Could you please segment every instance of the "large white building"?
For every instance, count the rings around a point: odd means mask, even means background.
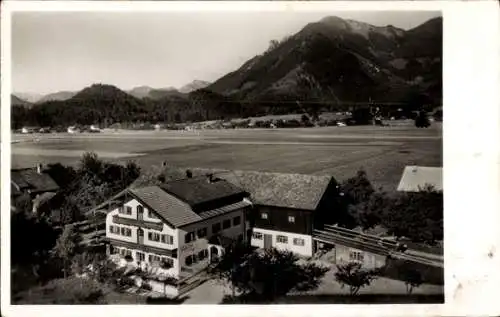
[[[221,255],[226,243],[244,239],[247,225],[246,212],[253,204],[247,199],[248,193],[225,180],[209,178],[186,179],[167,183],[160,186],[151,186],[127,189],[95,209],[107,212],[106,221],[106,237],[109,255],[121,265],[140,268],[144,271],[153,271],[156,275],[180,281],[193,275],[207,267],[210,262]],[[176,285],[157,285],[156,286],[171,295],[176,295]]]

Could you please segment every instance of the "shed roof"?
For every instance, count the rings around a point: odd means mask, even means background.
[[[400,181],[397,189],[398,191],[415,192],[421,191],[423,189],[427,186],[432,186],[435,190],[442,191],[443,189],[443,184],[442,167],[434,167],[412,166],[406,166],[404,170]]]

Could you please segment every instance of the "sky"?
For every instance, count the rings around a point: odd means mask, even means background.
[[[12,86],[14,92],[45,94],[65,90],[76,91],[95,83],[111,84],[123,89],[146,85],[156,88],[180,87],[196,79],[212,82],[241,66],[244,62],[268,48],[270,40],[282,38],[300,31],[306,24],[333,15],[381,26],[392,25],[405,29],[410,29],[436,16],[441,16],[440,12],[390,11],[379,12],[347,11],[321,12],[125,12],[15,12],[12,16]]]

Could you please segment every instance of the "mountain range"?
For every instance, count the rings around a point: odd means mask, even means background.
[[[266,51],[250,59],[237,69],[223,76],[212,83],[196,80],[178,89],[172,87],[155,89],[147,86],[137,87],[126,92],[110,85],[95,84],[78,92],[62,92],[43,97],[29,110],[18,110],[16,114],[20,123],[30,118],[46,118],[43,125],[72,123],[156,120],[171,121],[191,121],[254,115],[265,113],[284,113],[297,111],[297,100],[307,107],[313,107],[317,110],[333,109],[359,103],[396,103],[413,108],[427,104],[442,105],[442,18],[432,19],[410,30],[404,30],[390,25],[382,27],[336,17],[328,17],[307,25],[297,33],[280,40],[273,40]],[[28,115],[30,111],[38,112],[38,116]],[[50,115],[57,115],[57,120],[49,119]],[[23,104],[16,99],[17,106]]]
[[[178,94],[185,94],[198,89],[204,88],[210,84],[210,82],[199,80],[195,80],[178,89],[174,87],[162,88],[154,88],[147,86],[141,86],[125,91],[135,97],[140,99],[144,98],[159,99],[166,96]],[[27,102],[31,104],[40,104],[49,101],[62,101],[70,99],[78,93],[78,91],[59,91],[61,92],[50,93],[45,95],[43,94],[19,92],[15,92],[13,95],[18,99],[12,104],[19,104],[23,102]]]

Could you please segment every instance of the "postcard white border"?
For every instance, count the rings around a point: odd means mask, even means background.
[[[109,316],[177,315],[192,316],[265,316],[366,316],[370,315],[397,316],[429,316],[496,315],[500,313],[500,302],[497,294],[500,284],[500,232],[500,151],[500,104],[498,91],[500,87],[499,10],[497,1],[401,1],[265,2],[203,2],[83,1],[74,2],[28,1],[2,2],[1,19],[1,71],[1,118],[2,145],[1,150],[1,196],[2,208],[1,231],[1,300],[2,316],[79,316],[104,315]],[[24,306],[10,305],[10,197],[10,111],[11,72],[10,65],[10,19],[13,11],[169,11],[242,11],[352,11],[390,11],[411,10],[442,11],[444,23],[444,129],[445,245],[445,304],[435,305],[274,305],[250,306],[236,305],[156,306],[129,305],[111,306]]]

